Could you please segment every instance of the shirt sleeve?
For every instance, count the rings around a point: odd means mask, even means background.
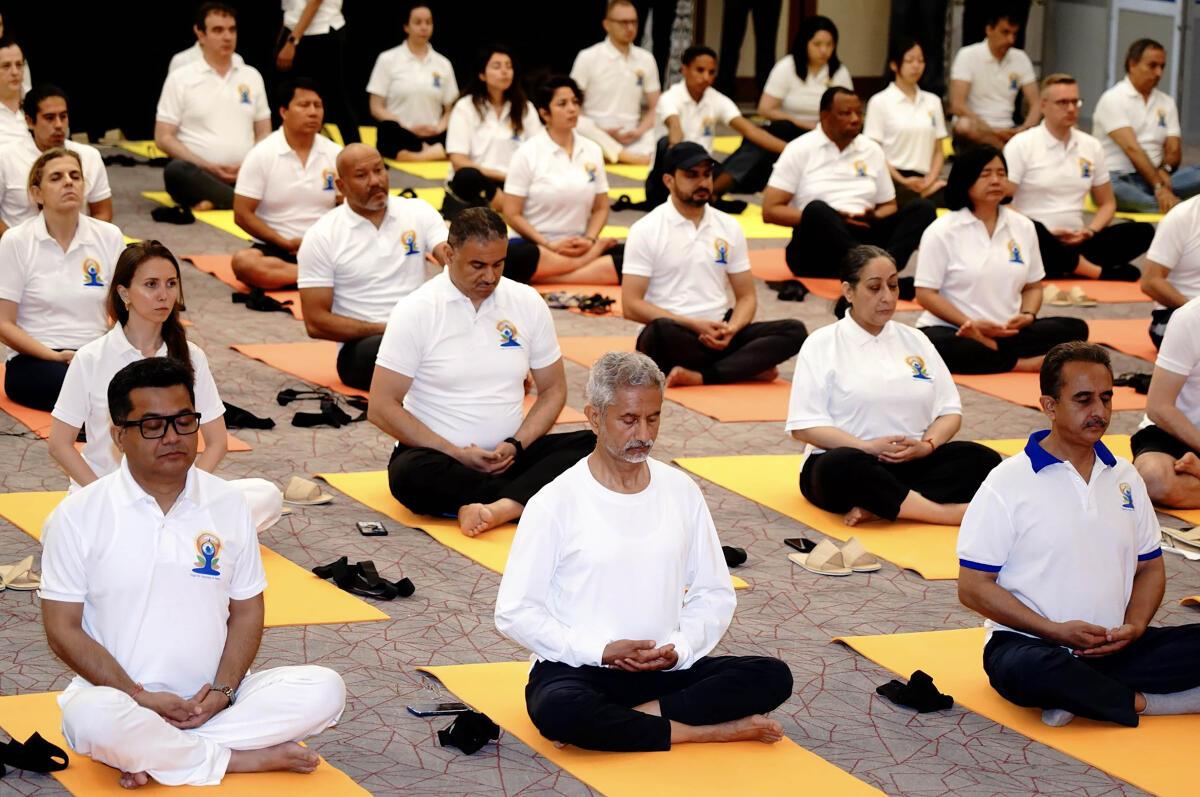
[[[237,538],[243,542],[243,547],[237,551],[237,558],[233,563],[221,563],[226,565],[232,564],[232,574],[230,579],[229,596],[232,600],[247,600],[260,594],[266,589],[267,584],[257,532],[252,519],[249,507],[244,498],[238,495],[236,509],[230,512],[230,522],[238,525]]]
[[[896,198],[896,192],[895,185],[888,167],[886,157],[881,148],[876,145],[875,151],[871,157],[875,161],[874,178],[876,186],[874,201],[877,206],[884,203],[892,201]]]
[[[932,225],[923,232],[917,252],[918,257],[914,283],[915,287],[931,288],[940,290],[944,280],[949,258],[945,243]]]
[[[0,263],[5,264],[0,270],[0,299],[11,301],[19,305],[24,293],[26,278],[26,267],[17,256],[18,249],[17,236],[11,231],[0,237]]]
[[[580,89],[586,92],[590,73],[588,66],[588,50],[583,50],[578,53],[574,61],[570,72],[569,77],[576,82]]]
[[[86,549],[85,537],[72,521],[61,503],[51,514],[43,527],[41,540],[42,544],[40,599],[84,604],[88,590],[88,568],[85,564],[90,558]]]
[[[182,71],[176,71],[168,74],[164,82],[156,110],[156,120],[177,126],[180,124],[183,110],[179,76]]]
[[[608,194],[609,186],[603,151],[598,144],[591,148],[595,157],[594,163],[595,167],[595,194]]]
[[[536,370],[552,365],[562,357],[554,325],[553,316],[545,302],[535,290],[526,286],[521,286],[531,295],[529,299],[533,314],[532,318],[533,326],[530,337],[530,368]]]
[[[401,375],[415,377],[424,354],[424,340],[420,332],[425,323],[421,306],[410,295],[397,302],[390,315],[377,354],[376,364]]]
[[[201,423],[205,424],[222,417],[225,411],[225,406],[221,399],[205,353],[197,346],[189,342],[188,346],[194,372],[195,407],[201,414]]]
[[[1166,123],[1167,127],[1166,137],[1181,137],[1181,128],[1177,106],[1174,100],[1168,96],[1167,101]]]
[[[939,140],[947,137],[948,135],[942,103],[938,98],[934,97],[935,102],[931,103],[931,111],[934,115],[934,122],[936,131],[936,135]]]
[[[253,146],[247,154],[238,171],[234,193],[253,200],[262,200],[265,195],[267,179],[266,159],[261,140]]]
[[[974,78],[973,69],[973,64],[970,58],[971,50],[967,48],[961,48],[956,54],[953,60],[951,70],[951,80],[955,80],[971,82]]]
[[[1036,82],[1037,78],[1033,66],[1032,62],[1028,55],[1023,51],[1015,50],[1018,55],[1019,85],[1023,87],[1032,83]]]
[[[1145,257],[1169,270],[1177,266],[1183,254],[1184,246],[1187,237],[1183,222],[1183,215],[1173,209],[1162,218],[1157,227],[1151,244]]]
[[[389,71],[390,61],[389,54],[385,52],[378,56],[370,74],[366,89],[367,93],[387,98],[390,84],[390,76]]]
[[[1115,92],[1111,90],[1102,95],[1094,111],[1093,118],[1093,131],[1098,137],[1110,135],[1115,130],[1133,127],[1133,120],[1130,118]]]
[[[885,123],[884,98],[883,93],[877,93],[869,99],[866,108],[865,121],[862,133],[882,145],[884,140],[886,127]]]
[[[1102,146],[1096,146],[1094,149],[1094,156],[1092,159],[1092,172],[1093,176],[1092,187],[1103,185],[1112,181],[1103,152]]]
[[[1011,138],[1003,148],[1004,159],[1007,166],[1007,176],[1010,181],[1018,185],[1023,181],[1025,166],[1024,160],[1025,156],[1025,148],[1021,139],[1023,134]]]
[[[473,130],[477,122],[477,114],[469,97],[465,97],[454,104],[448,120],[446,142],[445,146],[447,153],[471,156],[470,141]]]
[[[444,219],[433,206],[423,200],[415,200],[421,203],[418,207],[418,220],[421,226],[423,238],[427,243],[427,250],[432,252],[433,248],[448,240],[448,228]]]
[[[767,185],[794,195],[799,191],[804,160],[798,145],[793,146],[794,142],[789,142],[780,155],[773,167]],[[802,140],[798,138],[796,142]]]
[[[650,278],[653,273],[654,253],[652,247],[652,236],[645,220],[648,216],[631,225],[625,245],[623,269],[623,274],[640,276]],[[4,239],[0,237],[0,247]]]
[[[1135,492],[1135,504],[1137,516],[1137,558],[1139,562],[1153,559],[1162,555],[1161,542],[1161,527],[1150,499],[1143,478],[1134,469],[1130,468],[1133,472],[1131,480],[1132,488]]]
[[[796,359],[790,394],[785,431],[790,431],[835,425],[830,409],[829,382],[826,372],[822,374],[819,353],[810,338],[801,348]]]
[[[924,333],[919,333],[919,345],[923,351],[927,371],[934,380],[934,410],[929,423],[945,415],[962,415],[961,397],[950,371],[936,348]]]
[[[112,197],[112,192],[102,158],[97,151],[90,154],[81,154],[81,159],[84,163],[86,176],[88,180],[87,189],[87,202],[92,203],[100,202]]]
[[[1163,337],[1156,361],[1155,366],[1181,376],[1188,376],[1200,361],[1200,352],[1196,351],[1200,343],[1200,337],[1195,334],[1194,317],[1198,306],[1190,302],[1174,313]]]
[[[734,119],[742,115],[740,110],[736,104],[729,97],[720,94],[719,113],[719,121],[723,124],[727,125]]]
[[[303,236],[301,245],[297,252],[298,277],[297,282],[298,288],[335,287],[335,265],[329,249],[328,232],[329,225],[318,222],[319,227],[315,225]]]
[[[660,125],[665,126],[666,120],[673,116],[677,116],[679,112],[676,106],[676,94],[673,88],[663,92],[655,108],[656,122]]]
[[[744,231],[739,224],[731,237],[732,259],[726,267],[726,274],[735,274],[745,272],[751,269],[748,244]]]
[[[74,428],[83,428],[90,412],[91,378],[92,365],[91,350],[86,346],[77,352],[70,362],[52,412],[52,417]]]
[[[256,89],[254,122],[269,121],[271,117],[270,108],[267,99],[265,85],[262,76],[257,70],[253,70],[253,79],[256,84]]]
[[[513,155],[509,163],[504,185],[504,193],[524,198],[529,196],[530,187],[534,179],[533,166],[530,156],[529,143],[521,145]]]
[[[776,63],[770,71],[763,89],[763,93],[780,100],[784,99],[788,93],[792,77],[795,73],[792,58],[786,57]]]
[[[1035,228],[1032,222],[1027,220],[1026,226],[1029,232],[1027,239],[1029,243],[1029,265],[1027,271],[1026,285],[1045,279],[1046,274]]]
[[[851,74],[845,64],[840,64],[839,68],[833,77],[830,82],[830,86],[840,86],[852,90],[854,88]]]
[[[443,89],[443,106],[451,106],[455,101],[459,94],[459,90],[452,64],[448,60],[446,63],[446,73],[442,81]]]
[[[970,502],[960,527],[957,543],[957,554],[961,567],[997,574],[1007,562],[1015,537],[1008,508],[989,481],[985,480]]]
[[[643,92],[650,93],[660,92],[662,89],[659,77],[659,69],[652,53],[645,51],[646,64],[644,68],[643,83]]]

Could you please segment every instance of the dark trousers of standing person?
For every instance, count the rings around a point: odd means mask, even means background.
[[[941,97],[946,95],[944,40],[942,32],[946,29],[948,0],[892,0],[890,19],[890,40],[894,41],[905,35],[913,37],[922,45],[926,66],[920,84],[921,88]]]
[[[213,205],[213,209],[225,210],[232,209],[234,186],[221,180],[192,163],[178,159],[171,159],[165,167],[163,174],[165,190],[176,204],[189,209],[203,201],[208,201]]]
[[[7,361],[5,369],[4,390],[10,400],[23,406],[48,412],[53,410],[63,383],[68,367],[68,363],[46,360],[23,354],[17,354]]]
[[[911,490],[937,504],[958,504],[970,502],[981,483],[1002,458],[996,451],[971,441],[949,441],[940,446],[927,456],[901,463],[882,463],[876,456],[852,447],[835,448],[806,458],[800,474],[799,485],[802,495],[812,504],[825,511],[844,514],[857,507],[888,520],[895,520],[906,497]]]
[[[1131,281],[1138,279],[1139,271],[1130,263],[1148,250],[1154,236],[1154,225],[1142,222],[1129,222],[1113,224],[1103,229],[1084,242],[1074,245],[1065,244],[1040,222],[1034,221],[1042,259],[1047,278],[1064,278],[1072,275],[1077,267],[1080,255],[1099,267],[1105,275],[1128,277],[1133,274]],[[1125,274],[1116,274],[1124,267]]]
[[[1135,693],[1159,695],[1179,692],[1200,686],[1200,623],[1169,627],[1148,627],[1141,637],[1115,653],[1095,657],[1075,656],[1059,643],[1007,631],[995,631],[984,650],[983,665],[992,686],[1002,697],[1017,705],[1032,708],[1065,710],[1080,717],[1136,727],[1140,718],[1134,707]]]
[[[559,662],[539,661],[531,670],[525,692],[528,715],[541,734],[549,740],[586,749],[617,752],[664,751],[671,749],[671,721],[691,726],[712,725],[772,711],[791,697],[793,678],[787,664],[776,658],[753,656],[703,657],[685,670],[632,672],[599,666],[573,667]],[[661,717],[638,711],[633,707],[658,700]]]
[[[808,334],[803,322],[791,319],[752,323],[737,332],[724,350],[713,349],[701,342],[696,332],[671,319],[659,318],[647,324],[637,338],[636,349],[651,358],[666,375],[676,366],[699,372],[705,384],[724,384],[751,380],[797,354]]]
[[[757,193],[766,187],[773,167],[779,155],[744,139],[739,148],[722,162],[721,170],[731,176],[735,181],[734,190],[740,193]],[[776,120],[770,122],[764,129],[772,135],[786,142],[790,142],[808,131],[787,120]]]
[[[527,446],[508,469],[501,474],[491,475],[472,469],[446,454],[430,448],[396,445],[388,466],[389,486],[393,496],[415,513],[437,516],[455,516],[461,506],[472,503],[490,503],[506,497],[523,506],[543,487],[595,449],[596,437],[590,430],[545,435]]]
[[[752,13],[755,45],[755,68],[756,96],[761,93],[768,75],[775,63],[775,47],[781,4],[778,0],[727,0],[724,6],[718,75],[715,83],[717,90],[729,97],[734,98],[737,66],[740,59],[740,49],[745,35],[747,15]]]
[[[635,44],[641,45],[646,23],[651,11],[653,11],[652,32],[652,52],[659,72],[660,80],[666,74],[671,50],[671,34],[676,14],[677,0],[633,0],[639,20],[639,28]]]
[[[420,152],[425,145],[445,144],[446,136],[445,132],[429,137],[420,136],[392,120],[376,121],[377,135],[377,148],[384,157],[393,158],[401,151]]]
[[[957,374],[980,374],[1007,373],[1014,369],[1019,359],[1042,356],[1057,344],[1073,341],[1087,341],[1088,329],[1086,322],[1080,319],[1067,317],[1045,317],[1037,319],[1013,336],[994,338],[999,348],[994,350],[972,339],[958,336],[956,328],[940,325],[921,328],[933,344],[951,372]]]
[[[936,218],[936,210],[929,200],[920,199],[912,201],[885,218],[870,220],[865,228],[849,224],[843,216],[822,200],[812,201],[804,207],[800,223],[794,229],[792,237],[785,250],[785,259],[789,268],[796,276],[815,277],[834,277],[839,274],[843,258],[851,248],[863,244],[880,246],[888,251],[902,271],[919,244],[923,232]]]
[[[345,144],[355,143],[360,141],[357,117],[350,103],[350,94],[346,89],[344,61],[346,25],[340,29],[323,34],[303,36],[296,47],[291,69],[285,73],[276,72],[276,80],[282,82],[293,76],[305,76],[317,82],[324,108],[324,122],[337,125]],[[291,32],[286,26],[282,31],[273,53],[279,52]]]
[[[346,385],[360,390],[369,391],[379,347],[383,336],[378,334],[344,343],[338,353],[336,367],[339,379]]]

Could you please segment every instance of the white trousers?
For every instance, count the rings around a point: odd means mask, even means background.
[[[653,128],[645,133],[636,141],[628,145],[623,145],[610,135],[593,120],[589,117],[581,115],[577,122],[577,132],[600,146],[607,162],[616,163],[620,154],[623,150],[632,154],[649,156],[654,153],[656,142],[653,136]]]
[[[124,772],[144,772],[163,785],[218,785],[223,777],[233,751],[260,749],[312,736],[337,723],[345,705],[345,686],[340,675],[328,668],[312,665],[278,667],[248,675],[238,689],[234,705],[220,712],[199,728],[187,730],[176,729],[155,712],[137,705],[126,693],[110,687],[86,686],[66,690],[58,699],[62,714],[62,731],[72,750]]]
[[[249,507],[256,529],[260,532],[275,524],[281,517],[283,497],[282,491],[272,482],[259,478],[228,480],[229,484],[241,491]]]

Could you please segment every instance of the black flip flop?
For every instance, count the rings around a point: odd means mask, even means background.
[[[363,561],[350,568],[344,578],[335,580],[339,587],[353,594],[383,600],[391,600],[398,596],[397,586],[382,579],[372,561]]]
[[[745,563],[748,557],[746,551],[742,548],[723,545],[722,550],[726,563],[728,567],[737,567]]]
[[[320,578],[324,579],[335,578],[341,573],[345,573],[349,570],[348,559],[345,555],[331,563],[311,568],[312,572]]]
[[[69,766],[69,758],[65,751],[42,738],[36,731],[23,743],[19,743],[15,739],[0,746],[0,762],[17,769],[44,774],[61,771]]]

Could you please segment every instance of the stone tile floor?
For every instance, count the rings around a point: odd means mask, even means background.
[[[821,579],[794,566],[786,559],[785,537],[816,534],[793,521],[708,483],[701,482],[724,542],[747,548],[750,562],[738,571],[754,588],[740,593],[738,610],[720,652],[778,655],[792,665],[796,693],[778,712],[790,738],[890,794],[920,795],[1137,794],[1138,789],[961,708],[920,716],[875,696],[873,688],[893,676],[830,639],[836,635],[887,633],[976,626],[980,620],[957,603],[953,581],[929,582],[885,562],[882,572],[848,579]],[[404,710],[408,702],[441,696],[439,686],[415,671],[420,665],[514,660],[525,653],[496,632],[491,617],[499,576],[440,546],[422,533],[395,530],[395,523],[342,496],[328,506],[299,509],[262,535],[265,543],[306,568],[336,558],[373,559],[387,577],[410,576],[418,588],[413,598],[380,605],[391,622],[268,629],[255,667],[310,662],[332,666],[344,675],[350,695],[342,724],[314,740],[315,749],[374,794],[445,795],[465,794],[582,795],[592,791],[508,736],[470,757],[437,746],[435,731],[448,721],[415,719]],[[298,381],[227,348],[234,343],[305,340],[304,325],[282,314],[258,314],[231,303],[226,286],[188,266],[184,276],[191,338],[206,350],[225,399],[278,422],[267,432],[239,431],[255,450],[229,455],[219,470],[224,477],[263,476],[284,484],[291,474],[384,468],[390,441],[365,422],[342,430],[292,428],[291,409],[275,405],[274,394]],[[0,694],[60,689],[68,682],[68,671],[46,646],[34,594],[0,592]],[[798,452],[778,423],[722,424],[668,402],[655,455],[665,461],[680,456]],[[233,252],[242,243],[202,223],[181,227],[153,223],[142,190],[161,190],[161,171],[146,166],[109,168],[119,225],[129,236],[160,238],[178,254]],[[66,480],[36,438],[0,436],[0,491],[64,489]],[[964,389],[964,438],[1025,436],[1040,423],[1039,413]],[[1178,607],[1177,600],[1197,590],[1197,566],[1168,556],[1169,583],[1158,621],[1174,625],[1195,620],[1194,611]],[[812,329],[833,321],[830,303],[810,296],[804,303],[782,303],[760,283],[760,318],[799,317]],[[614,318],[590,318],[554,311],[560,335],[635,335],[637,325]],[[0,784],[0,794],[53,795],[65,793],[51,777],[11,772]],[[0,562],[39,552],[35,542],[0,520]],[[1086,318],[1148,316],[1149,304],[1130,304],[1075,311]],[[569,405],[581,409],[585,369],[568,361]],[[359,537],[354,521],[380,519],[394,531],[386,538]],[[1116,413],[1111,431],[1129,433],[1136,427],[1140,413]],[[1149,364],[1115,353],[1116,370],[1149,370]],[[24,428],[0,414],[0,433]],[[430,185],[393,173],[393,185]],[[638,213],[615,214],[613,224],[632,224]],[[754,247],[782,246],[782,241],[754,241]]]

